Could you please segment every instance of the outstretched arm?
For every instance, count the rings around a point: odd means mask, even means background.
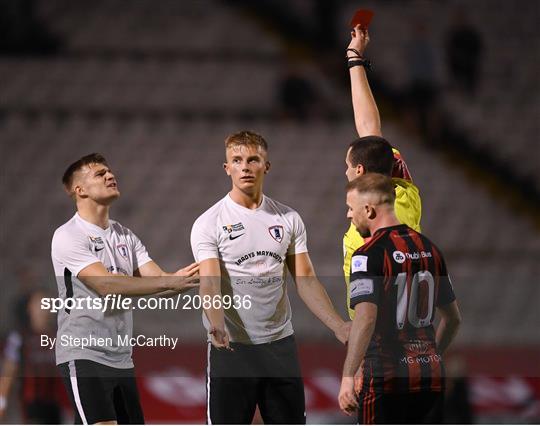
[[[170,279],[174,280],[174,277],[184,277],[188,279],[192,279],[194,284],[198,278],[199,268],[199,264],[195,262],[180,269],[173,273],[168,273],[163,271],[155,261],[150,261],[143,265],[134,272],[134,276],[139,277],[173,277]],[[172,296],[185,292],[191,289],[193,287],[186,287],[176,291],[172,290],[165,291],[155,294],[155,295],[163,297]]]
[[[382,136],[380,117],[379,112],[368,82],[365,70],[363,66],[355,66],[349,69],[351,84],[351,90],[355,124],[359,137],[372,136]],[[358,24],[351,32],[351,41],[347,49],[355,49],[356,51],[347,50],[347,57],[353,62],[358,55],[363,56],[365,48],[369,42],[369,35],[367,30],[362,30]]]
[[[198,286],[198,278],[195,274],[189,275],[174,275],[169,277],[157,276],[134,277],[109,273],[105,267],[101,262],[96,262],[82,269],[78,274],[79,280],[102,296],[109,294],[119,294],[127,296],[141,296],[159,293],[168,290],[172,290],[177,292]]]

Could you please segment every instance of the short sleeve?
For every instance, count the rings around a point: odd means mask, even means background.
[[[212,225],[207,223],[199,218],[195,222],[192,228],[190,240],[194,259],[198,262],[209,259],[219,258],[219,253],[218,248],[217,237],[215,233],[215,229]]]
[[[89,240],[83,235],[75,234],[71,235],[66,232],[56,232],[54,235],[52,240],[51,251],[52,258],[69,270],[74,276],[78,276],[79,272],[89,265],[100,262],[98,258],[91,250]]]
[[[353,309],[358,303],[367,302],[373,303],[379,305],[381,297],[384,282],[382,262],[383,261],[382,254],[379,254],[378,251],[369,251],[365,252],[358,250],[353,255],[351,259],[349,292],[350,302],[350,308]]]
[[[146,248],[140,239],[130,230],[130,233],[133,244],[133,271],[135,271],[148,262],[152,261],[151,257],[150,257]]]
[[[437,301],[436,306],[442,306],[447,305],[453,302],[456,298],[453,288],[450,276],[449,276],[444,259],[441,258],[442,265],[441,266],[441,274],[439,278],[439,285],[438,290]]]
[[[307,245],[307,233],[303,221],[298,213],[294,211],[293,219],[292,228],[292,235],[290,244],[287,251],[287,255],[291,255],[303,253],[308,252]]]

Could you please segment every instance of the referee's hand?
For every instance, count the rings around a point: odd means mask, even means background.
[[[356,25],[351,32],[351,40],[348,48],[357,50],[362,56],[370,40],[369,34],[367,29],[362,29],[360,25]],[[347,51],[347,57],[355,56],[355,53],[351,51]]]
[[[211,337],[211,341],[214,347],[218,349],[224,348],[231,351],[235,351],[230,347],[229,336],[225,330],[221,328],[217,328],[216,326],[211,326],[209,333]]]

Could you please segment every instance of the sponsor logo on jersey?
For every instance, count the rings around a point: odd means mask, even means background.
[[[401,264],[402,263],[407,259],[414,261],[418,260],[421,258],[430,258],[432,257],[432,253],[428,251],[415,252],[411,253],[404,253],[400,251],[394,251],[393,253],[393,257],[396,262]]]
[[[128,249],[126,245],[124,244],[118,244],[117,247],[117,249],[121,256],[127,260],[128,260]]]
[[[394,261],[400,264],[404,263],[406,259],[406,258],[403,252],[399,251],[394,251],[393,253],[393,257]]]
[[[363,255],[357,255],[352,257],[351,264],[351,273],[360,272],[367,272],[367,265],[368,257]]]
[[[404,346],[407,352],[414,352],[418,354],[424,354],[429,352],[431,348],[431,346],[426,342],[418,340],[412,340],[408,343],[404,343]]]
[[[281,225],[276,225],[268,228],[269,232],[273,239],[277,241],[279,243],[281,243],[283,239],[283,233],[284,235],[283,226]]]
[[[236,261],[235,260],[235,264],[239,266],[247,260],[250,259],[257,257],[269,257],[275,259],[278,263],[283,263],[283,258],[277,253],[271,251],[263,250],[259,250],[257,251],[248,253],[242,256]]]
[[[372,294],[373,292],[373,280],[370,278],[364,278],[360,279],[356,279],[350,283],[350,298],[352,299],[356,297]]]
[[[94,237],[90,236],[88,237],[93,246],[95,251],[98,252],[104,249],[105,245],[101,237]]]
[[[242,222],[238,222],[238,223],[230,225],[226,225],[222,226],[223,231],[229,234],[233,233],[232,232],[245,230],[244,226],[243,226]]]
[[[245,234],[243,232],[242,234],[234,235],[236,236],[230,235],[229,234],[229,239],[232,240],[234,240],[242,236],[243,235]]]

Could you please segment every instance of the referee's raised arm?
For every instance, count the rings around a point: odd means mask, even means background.
[[[380,115],[374,98],[370,88],[365,69],[367,60],[364,56],[364,52],[369,42],[369,34],[367,29],[361,29],[358,24],[351,32],[351,41],[347,49],[347,60],[350,74],[352,102],[356,129],[359,137],[372,136],[382,136]]]

